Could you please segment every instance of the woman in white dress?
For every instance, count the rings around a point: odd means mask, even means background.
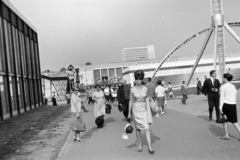
[[[142,148],[141,135],[141,130],[144,130],[146,134],[146,137],[148,145],[148,149],[150,154],[154,154],[154,153],[151,142],[151,137],[149,129],[148,113],[147,104],[146,106],[147,92],[148,88],[142,84],[142,83],[144,76],[144,72],[141,70],[139,70],[134,73],[134,74],[136,86],[132,87],[130,91],[129,111],[128,115],[128,119],[131,119],[131,115],[135,123],[136,129],[136,135],[138,143],[138,152],[141,152],[143,147]]]
[[[96,91],[94,91],[93,95],[92,95],[94,103],[94,114],[95,118],[99,117],[100,116],[104,116],[105,114],[105,107],[106,109],[105,103],[104,92],[102,91],[100,86],[98,85],[96,85]]]
[[[82,119],[82,115],[81,104],[82,101],[81,100],[78,96],[77,93],[78,95],[78,90],[73,88],[73,92],[71,96],[71,112],[75,114],[74,115],[75,119]],[[75,134],[74,141],[78,141],[80,142],[84,141],[80,138],[80,132],[75,131]]]

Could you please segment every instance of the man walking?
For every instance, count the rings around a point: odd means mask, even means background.
[[[199,79],[198,77],[197,80],[197,93],[199,96],[201,91],[202,93],[202,85],[200,80]]]
[[[151,82],[153,80],[150,78],[148,78],[148,81],[146,85],[145,85],[148,89],[147,93],[147,97],[151,97],[154,101],[155,99],[155,90],[156,86]]]
[[[186,105],[187,95],[187,91],[185,83],[185,81],[183,81],[182,84],[181,89],[181,93],[183,97],[182,102],[182,103]]]
[[[170,96],[175,97],[175,94],[174,96],[172,89],[171,82],[168,82],[168,90],[169,94],[168,98],[172,97]]]
[[[220,99],[219,89],[221,85],[218,79],[216,79],[216,72],[217,71],[214,70],[210,71],[210,78],[205,80],[204,84],[202,88],[203,92],[208,96],[209,114],[209,120],[212,121],[212,115],[213,109],[215,106],[216,116],[216,122],[219,123],[220,117],[219,103]]]
[[[130,87],[131,89],[130,85],[128,85],[126,84],[126,80],[122,80],[122,84],[123,85],[119,86],[117,93],[117,98],[118,102],[121,106],[123,111],[123,113],[127,120],[128,116],[129,107],[130,93]]]

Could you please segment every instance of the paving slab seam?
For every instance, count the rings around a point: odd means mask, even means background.
[[[59,160],[67,145],[70,138],[72,134],[72,133],[71,131],[67,138],[65,142],[64,143],[63,147],[61,148],[59,153],[57,157],[57,160]]]

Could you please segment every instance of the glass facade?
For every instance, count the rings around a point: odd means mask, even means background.
[[[31,26],[31,25],[24,21],[21,15],[17,15],[15,12],[16,9],[6,4],[2,1],[0,1],[0,67],[0,94],[1,98],[0,103],[0,122],[6,118],[11,117],[16,114],[19,114],[30,109],[32,109],[42,105],[42,90],[41,85],[40,62],[39,58],[38,45],[37,34]]]

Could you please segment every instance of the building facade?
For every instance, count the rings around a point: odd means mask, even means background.
[[[0,97],[1,95],[0,104],[0,119],[1,121],[5,119],[22,113],[40,106],[42,103],[41,76],[40,65],[39,49],[38,44],[38,36],[35,27],[31,25],[17,9],[7,0],[0,0]]]
[[[150,59],[155,59],[155,50],[154,45],[146,45],[148,46],[141,47],[125,48],[122,50],[122,57],[124,62],[127,61],[145,60]]]

